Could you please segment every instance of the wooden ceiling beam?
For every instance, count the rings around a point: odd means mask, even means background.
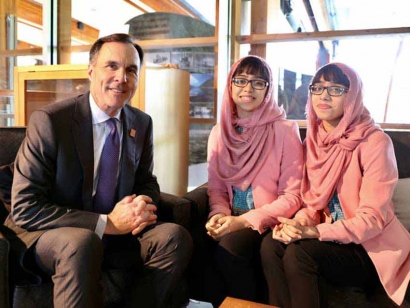
[[[42,28],[43,22],[43,14],[42,5],[36,2],[29,0],[18,0],[17,3],[17,14],[16,14],[19,19],[23,20],[29,24],[32,24]],[[91,44],[98,38],[99,34],[99,30],[81,22],[80,23],[76,20],[72,18],[71,25],[71,35],[73,39],[83,42],[86,44]],[[23,42],[19,42],[19,46],[21,46]]]
[[[42,5],[36,2],[29,0],[18,0],[17,3],[17,17],[25,20],[31,23],[42,26],[43,22]]]
[[[140,0],[141,2],[150,7],[155,11],[158,12],[162,12],[179,14],[189,16],[196,19],[200,19],[198,17],[191,9],[184,5],[181,1],[177,0],[168,1],[148,0]]]

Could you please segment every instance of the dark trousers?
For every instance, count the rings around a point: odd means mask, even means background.
[[[264,294],[266,294],[266,288],[264,283],[263,272],[261,268],[259,251],[263,235],[249,228],[246,228],[232,233],[225,236],[219,241],[215,241],[203,232],[203,236],[200,241],[194,237],[194,247],[193,268],[195,271],[190,274],[196,278],[195,281],[201,281],[203,287],[207,293],[204,298],[199,299],[212,302],[214,307],[218,307],[227,296],[248,300],[261,302]]]
[[[261,255],[264,272],[268,287],[270,304],[282,307],[294,307],[315,308],[328,306],[325,293],[326,282],[336,285],[369,288],[380,282],[375,268],[365,249],[361,245],[353,244],[340,244],[332,242],[322,242],[316,239],[301,240],[288,245],[283,244],[271,238],[271,233],[264,238],[261,247]]]
[[[182,227],[176,224],[162,223],[148,228],[136,236],[129,235],[104,237],[103,242],[93,231],[77,228],[61,228],[47,231],[40,237],[35,246],[33,252],[35,262],[39,269],[52,278],[54,285],[54,307],[102,307],[106,306],[137,307],[167,307],[169,295],[178,284],[189,262],[192,248],[192,242],[188,232]]]

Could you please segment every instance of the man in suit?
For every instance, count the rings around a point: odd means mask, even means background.
[[[143,58],[143,50],[125,34],[114,34],[98,39],[91,48],[88,72],[90,83],[90,92],[61,102],[50,104],[32,114],[27,129],[27,135],[16,158],[12,195],[12,212],[5,223],[25,245],[14,245],[13,250],[19,258],[20,264],[36,278],[45,274],[52,277],[54,285],[54,307],[103,307],[104,299],[101,277],[105,277],[111,284],[118,288],[121,296],[121,306],[148,307],[166,307],[170,293],[185,270],[191,254],[192,242],[188,232],[182,227],[175,224],[157,222],[156,209],[160,193],[156,178],[153,174],[153,137],[151,117],[128,104],[136,91]],[[111,155],[105,154],[108,147]]]

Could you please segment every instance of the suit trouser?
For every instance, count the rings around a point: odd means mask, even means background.
[[[192,243],[188,232],[181,226],[169,223],[160,223],[145,230],[137,236],[128,235],[120,236],[104,236],[102,241],[93,231],[77,228],[60,228],[47,231],[38,240],[33,251],[35,261],[38,267],[52,278],[54,285],[54,307],[101,307],[109,305],[107,295],[113,288],[117,288],[120,295],[119,301],[111,304],[123,307],[165,307],[168,296],[188,265],[192,248]],[[105,283],[101,284],[101,280],[112,285],[107,288]]]
[[[262,263],[269,290],[269,303],[283,307],[303,307],[310,308],[327,307],[326,292],[325,293],[326,282],[342,286],[352,286],[364,288],[372,287],[380,281],[375,268],[365,249],[361,245],[353,244],[341,244],[333,242],[322,242],[316,239],[309,239],[298,241],[287,245],[272,239],[271,233],[263,239],[261,247]]]

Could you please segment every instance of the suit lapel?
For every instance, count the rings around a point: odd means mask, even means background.
[[[92,197],[94,170],[94,158],[93,139],[92,122],[91,111],[89,103],[89,92],[79,98],[76,103],[75,112],[73,118],[73,138],[78,156],[83,169],[83,180],[84,178],[82,196],[84,209],[88,211],[92,211]]]

